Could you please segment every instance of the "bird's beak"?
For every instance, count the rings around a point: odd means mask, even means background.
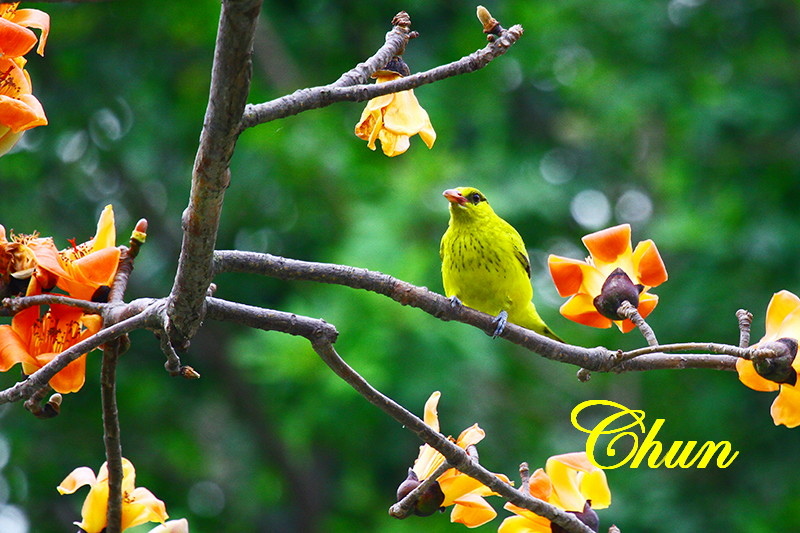
[[[453,204],[457,204],[462,206],[466,204],[467,200],[458,190],[454,189],[447,189],[442,194],[447,200]]]

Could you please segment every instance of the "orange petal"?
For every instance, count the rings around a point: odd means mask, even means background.
[[[610,328],[612,324],[611,320],[603,316],[595,309],[592,297],[586,294],[576,294],[561,306],[560,312],[564,317],[577,323],[592,327],[601,328]]]
[[[471,528],[478,527],[494,519],[497,515],[496,511],[481,497],[476,495],[468,494],[458,500],[455,505],[451,514],[451,522],[459,523]]]
[[[621,256],[631,252],[631,228],[629,224],[623,224],[617,226],[598,231],[583,237],[582,240],[587,249],[590,253],[595,261],[605,263],[614,263]]]
[[[752,362],[748,360],[737,358],[736,364],[736,368],[740,381],[749,388],[759,391],[768,392],[779,390],[780,385],[773,381],[765,379],[757,373]]]
[[[37,49],[37,54],[43,56],[45,47],[49,33],[50,25],[50,16],[45,12],[35,9],[20,9],[15,11],[14,22],[22,26],[30,28],[35,28],[41,30],[41,35]]]
[[[97,480],[94,472],[88,467],[79,467],[72,471],[61,483],[57,488],[58,492],[62,495],[67,494],[71,494],[80,488],[86,485],[94,485]]]
[[[655,287],[666,281],[668,277],[666,269],[662,259],[655,244],[651,239],[638,243],[633,253],[633,262],[639,282],[649,287]]]
[[[85,354],[70,363],[63,369],[54,375],[49,384],[55,391],[64,394],[80,391],[85,381],[86,356]],[[40,366],[43,366],[57,355],[56,353],[48,353],[37,356],[37,360]]]
[[[110,204],[105,206],[99,218],[94,238],[92,240],[92,251],[95,252],[102,249],[116,246],[116,237],[115,222],[113,206]]]
[[[36,35],[30,30],[16,23],[4,18],[0,17],[0,54],[10,57],[16,57],[25,55],[31,50],[36,43],[37,39]]]
[[[548,264],[551,277],[560,296],[565,297],[574,295],[579,291],[583,281],[585,267],[589,266],[584,262],[551,254],[548,258]]]
[[[790,428],[800,426],[800,390],[795,386],[782,384],[778,395],[771,407],[771,414],[776,425],[784,425]]]
[[[800,309],[800,298],[788,290],[783,290],[773,295],[768,305],[766,313],[766,336],[760,341],[769,340],[774,340],[787,335],[781,334],[779,330],[783,330],[783,324],[789,315]]]
[[[512,516],[507,518],[503,521],[498,529],[498,533],[551,533],[551,521],[539,516],[533,515],[532,517],[522,516]]]
[[[143,487],[139,487],[128,493],[131,502],[123,502],[121,530],[122,530],[149,522],[159,522],[163,523],[168,517],[164,502],[155,497],[152,492]]]
[[[34,363],[32,356],[29,354],[27,345],[9,325],[0,325],[0,372],[5,372],[18,363],[28,364],[29,365]]]
[[[459,436],[456,443],[459,446],[466,449],[468,446],[478,444],[485,436],[485,431],[480,428],[477,423],[472,426],[464,430]]]
[[[568,511],[582,511],[586,500],[591,499],[595,507],[600,508],[607,507],[610,503],[610,494],[604,472],[589,462],[585,452],[559,455],[548,458],[545,469],[549,476],[558,500],[557,505]],[[588,490],[588,494],[583,491]]]
[[[424,420],[425,424],[432,428],[434,431],[439,432],[440,430],[438,418],[438,403],[441,396],[440,391],[434,391],[426,402],[424,408]]]

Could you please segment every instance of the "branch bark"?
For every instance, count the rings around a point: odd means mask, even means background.
[[[522,493],[473,460],[464,450],[434,430],[421,419],[372,386],[340,357],[333,346],[338,334],[333,326],[321,320],[226,301],[210,297],[207,304],[208,317],[218,320],[233,321],[247,326],[270,331],[277,331],[305,337],[323,361],[339,376],[368,401],[382,410],[442,454],[450,465],[482,483],[515,505],[527,509],[560,525],[568,531],[578,533],[592,533],[592,531],[575,517],[545,502]]]
[[[391,298],[401,304],[416,307],[442,320],[454,320],[474,326],[489,334],[495,331],[494,317],[464,306],[453,306],[450,299],[421,287],[416,286],[383,273],[344,265],[301,261],[263,253],[232,251],[216,251],[214,258],[214,273],[229,272],[243,272],[264,275],[284,280],[301,280],[343,285],[353,288],[371,291]],[[734,370],[737,356],[741,356],[738,347],[724,345],[698,344],[684,345],[683,350],[712,346],[729,348],[728,355],[704,354],[673,354],[660,352],[658,346],[645,348],[627,354],[601,347],[588,348],[560,343],[509,322],[500,336],[546,358],[560,362],[572,364],[591,371],[619,373],[629,371],[688,368],[708,368],[720,370]]]
[[[250,87],[252,68],[251,54],[256,23],[262,0],[223,0],[212,70],[209,99],[193,171],[189,204],[182,217],[183,238],[177,271],[168,304],[169,325],[168,336],[174,347],[183,349],[199,327],[203,317],[205,297],[211,280],[211,264],[225,191],[230,183],[229,163],[240,131],[240,122]]]
[[[502,35],[484,47],[454,62],[396,80],[379,84],[364,85],[366,72],[371,74],[386,63],[380,64],[389,51],[398,49],[405,44],[393,31],[387,34],[387,42],[376,55],[365,63],[357,67],[358,72],[351,71],[332,84],[299,90],[289,95],[264,103],[247,105],[242,121],[243,129],[300,113],[307,110],[321,108],[337,102],[359,102],[383,95],[410,89],[458,75],[469,73],[483,68],[496,58],[506,53],[511,46],[522,36],[523,28],[518,24],[504,31]],[[358,85],[348,85],[358,80]]]

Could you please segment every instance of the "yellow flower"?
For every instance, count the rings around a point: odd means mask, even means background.
[[[760,376],[756,371],[752,361],[739,358],[736,363],[736,368],[741,382],[752,389],[759,391],[779,391],[771,407],[771,414],[775,425],[784,425],[790,428],[800,426],[800,388],[797,384],[777,383]],[[766,316],[766,334],[754,347],[783,338],[789,338],[800,341],[800,298],[791,292],[784,290],[774,294],[768,305]],[[800,358],[796,357],[792,365],[796,372],[800,372]]]
[[[50,19],[47,13],[34,9],[17,9],[19,2],[0,3],[0,56],[19,57],[28,53],[37,42],[37,36],[28,28],[35,28],[41,30],[41,38],[36,52],[40,55],[44,55],[44,50],[49,32],[50,24]]]
[[[591,501],[591,509],[603,509],[610,505],[611,497],[604,471],[590,463],[584,451],[553,456],[548,459],[544,470],[538,468],[531,476],[529,487],[530,495],[566,511],[574,513],[583,513],[587,501]],[[505,519],[498,530],[498,533],[551,533],[551,525],[550,521],[526,509],[507,503],[504,507],[517,515]]]
[[[60,494],[71,494],[85,485],[90,485],[90,490],[82,508],[82,521],[74,523],[87,533],[100,533],[107,525],[106,517],[108,506],[109,493],[107,464],[103,463],[97,476],[89,467],[78,467],[66,477],[57,488]],[[122,462],[123,469],[122,492],[122,530],[149,522],[164,522],[168,517],[164,503],[153,495],[148,489],[141,487],[135,487],[135,469],[130,461],[123,457]]]
[[[485,485],[453,468],[446,471],[436,479],[445,498],[440,507],[454,506],[451,515],[451,521],[463,524],[469,527],[478,527],[493,519],[497,513],[483,497],[495,494]],[[427,444],[420,446],[420,453],[413,466],[413,470],[420,482],[430,477],[446,460],[443,455]],[[460,447],[465,449],[478,443],[485,437],[485,432],[476,424],[464,430],[454,442]],[[424,422],[435,431],[439,431],[437,408],[441,392],[435,391],[425,403]],[[501,474],[496,474],[503,482],[510,483],[509,479]]]
[[[429,149],[433,146],[436,139],[436,135],[426,111],[421,107],[412,90],[407,90],[377,97],[370,100],[362,114],[359,122],[355,128],[355,134],[360,138],[368,141],[368,147],[372,150],[376,149],[375,141],[380,139],[382,149],[384,154],[391,157],[404,153],[410,147],[410,137],[418,133]],[[387,70],[375,72],[376,83],[381,83],[401,78],[401,74]]]
[[[554,255],[549,256],[548,261],[550,272],[559,294],[563,297],[572,296],[559,310],[563,316],[578,323],[599,328],[608,328],[614,323],[625,333],[636,327],[629,319],[617,320],[610,318],[608,312],[602,313],[599,299],[607,281],[622,277],[633,291],[632,298],[627,298],[637,309],[642,317],[647,317],[658,304],[658,297],[647,290],[666,281],[668,276],[663,262],[654,242],[650,240],[640,242],[632,249],[630,224],[623,224],[584,236],[582,240],[591,255],[584,262]]]

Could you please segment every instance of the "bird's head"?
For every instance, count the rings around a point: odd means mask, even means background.
[[[473,187],[459,187],[446,190],[441,194],[450,202],[450,212],[455,217],[460,217],[464,216],[471,217],[479,217],[487,215],[493,212],[487,201],[485,196],[477,189]]]

